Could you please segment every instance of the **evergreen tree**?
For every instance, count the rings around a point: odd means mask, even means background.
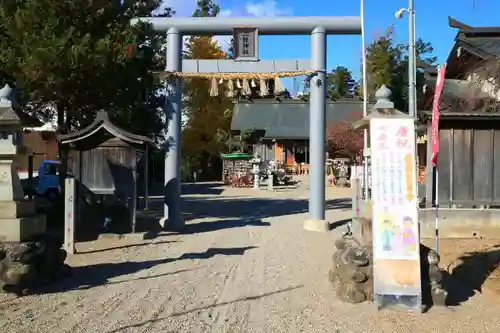
[[[161,0],[81,0],[63,1],[41,0],[4,0],[0,9],[0,77],[4,83],[8,83],[19,91],[25,111],[42,118],[52,118],[56,112],[59,131],[64,132],[72,131],[91,122],[98,110],[106,110],[119,125],[139,134],[150,134],[158,131],[160,123],[158,112],[161,102],[156,93],[159,83],[151,72],[161,64],[158,54],[162,40],[145,24],[130,26],[131,17],[152,16],[161,4]],[[60,185],[63,190],[67,156],[67,152],[60,147],[60,156],[63,167],[60,174]],[[167,8],[160,16],[170,16],[173,12]]]
[[[367,67],[368,95],[372,101],[378,88],[384,84],[391,88],[392,92],[392,99],[397,109],[402,111],[407,112],[408,108],[408,50],[409,48],[407,44],[396,44],[393,38],[393,29],[389,28],[385,35],[373,41],[367,48]],[[427,66],[434,66],[437,58],[432,55],[433,49],[431,44],[420,39],[416,41],[416,63]],[[417,94],[417,104],[422,101],[419,97],[422,93],[422,89],[424,82],[423,72],[418,68],[416,78]]]
[[[327,79],[328,97],[333,100],[336,100],[340,98],[354,98],[357,88],[357,83],[352,77],[352,73],[346,68],[342,66],[338,66],[328,75]]]
[[[157,108],[160,103],[156,95],[157,82],[151,71],[159,67],[158,53],[161,41],[151,29],[144,25],[130,26],[130,19],[137,16],[151,16],[162,2],[158,0],[126,1],[94,0],[78,0],[62,2],[47,0],[11,0],[2,2],[0,14],[0,75],[3,81],[11,84],[19,90],[27,111],[39,116],[45,111],[56,112],[60,130],[68,131],[87,124],[92,120],[96,111],[102,109],[109,111],[121,125],[139,133],[148,134],[157,130],[158,125]],[[161,16],[169,16],[173,13],[168,8]]]

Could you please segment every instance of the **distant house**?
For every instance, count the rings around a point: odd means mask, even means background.
[[[33,156],[33,164],[36,171],[42,160],[54,160],[58,158],[59,150],[58,152],[57,131],[57,126],[52,122],[43,122],[37,118],[26,114],[25,113],[22,121],[23,127],[22,139],[24,146],[27,148],[26,153],[18,155],[16,158],[16,166],[19,172],[26,172],[28,169],[28,156],[32,154]]]
[[[500,27],[472,27],[450,18],[449,26],[458,30],[456,38],[447,60],[446,78],[440,106],[440,122],[439,126],[440,148],[438,163],[439,177],[439,200],[441,206],[457,206],[470,207],[500,205],[500,92]],[[427,128],[427,137],[431,137],[431,115],[433,90],[436,82],[436,70],[427,70],[427,97],[428,101],[425,111],[419,111],[420,119]],[[427,206],[431,205],[435,197],[433,190],[434,174],[427,172],[426,190]],[[427,146],[427,166],[431,166],[431,144],[429,139]]]
[[[274,100],[264,100],[242,101],[236,102],[233,109],[233,116],[231,124],[231,131],[235,134],[250,130],[260,130],[264,133],[259,142],[253,145],[253,151],[260,153],[264,160],[275,160],[287,165],[298,163],[309,164],[309,102],[298,99],[284,99],[280,101]],[[353,122],[362,117],[362,102],[358,100],[340,100],[335,102],[327,101],[326,121],[327,125],[345,121]]]

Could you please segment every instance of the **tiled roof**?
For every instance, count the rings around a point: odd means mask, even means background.
[[[500,56],[500,27],[471,27],[450,17],[448,17],[450,27],[459,29],[456,39],[457,45],[463,47],[468,51],[482,58],[484,58]]]
[[[309,103],[303,102],[299,100],[281,101],[256,101],[252,103],[238,103],[234,105],[231,126],[231,130],[236,131],[242,131],[251,129],[260,130],[265,130],[264,138],[279,138],[304,139],[309,137]],[[341,100],[334,102],[327,102],[326,120],[327,124],[338,123],[345,121],[353,122],[362,117],[362,102],[357,100]]]
[[[460,33],[457,39],[458,44],[465,48],[469,51],[483,58],[494,57],[500,56],[500,36],[477,36],[476,34]]]

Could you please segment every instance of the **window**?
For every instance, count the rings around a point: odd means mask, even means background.
[[[45,175],[58,175],[59,173],[59,165],[57,164],[49,163],[44,165],[44,171]]]

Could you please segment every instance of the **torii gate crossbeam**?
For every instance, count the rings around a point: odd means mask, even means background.
[[[361,17],[295,17],[261,18],[244,17],[236,18],[203,18],[199,17],[179,18],[134,18],[131,23],[136,25],[139,21],[150,23],[155,31],[167,33],[166,71],[174,73],[182,72],[182,36],[187,35],[232,35],[235,29],[248,28],[256,29],[259,35],[311,35],[311,70],[315,73],[311,76],[310,87],[310,159],[311,168],[309,198],[309,218],[304,224],[304,229],[319,231],[325,231],[329,229],[328,223],[325,219],[325,176],[324,172],[325,160],[324,148],[326,136],[326,125],[325,121],[326,107],[326,35],[361,35]],[[170,229],[181,229],[184,225],[181,215],[180,206],[180,150],[182,99],[181,78],[175,78],[167,83],[167,101],[165,107],[168,122],[166,135],[167,149],[165,160],[165,210],[164,219]],[[235,62],[235,68],[239,66]]]

